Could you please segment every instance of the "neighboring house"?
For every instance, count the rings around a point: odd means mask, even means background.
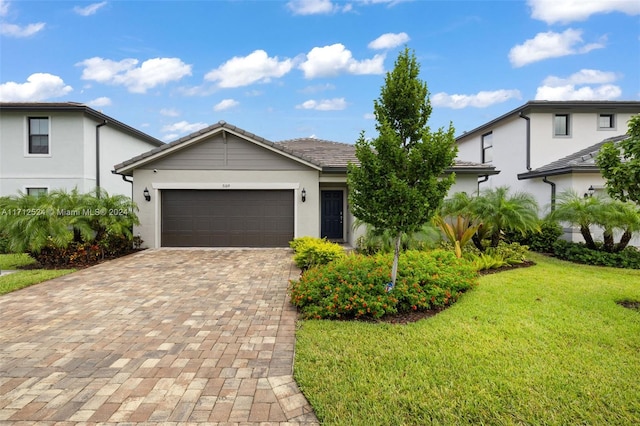
[[[458,158],[495,166],[501,173],[491,177],[481,185],[481,189],[507,185],[514,191],[523,191],[532,194],[537,200],[543,215],[549,212],[555,204],[557,194],[568,189],[587,196],[604,189],[605,182],[595,162],[598,151],[606,141],[619,141],[625,137],[629,119],[640,112],[640,101],[531,101],[471,131],[463,133],[456,139],[459,149]],[[577,230],[567,229],[567,239],[580,241],[581,237]]]
[[[120,122],[85,105],[71,102],[60,103],[0,103],[0,196],[16,195],[19,191],[30,194],[46,193],[51,190],[76,188],[83,193],[93,191],[97,187],[103,188],[110,194],[131,195],[131,183],[112,173],[112,165],[165,143]]]
[[[135,157],[115,166],[116,173],[133,177],[134,200],[138,205],[141,225],[133,231],[142,238],[146,247],[170,247],[183,246],[206,247],[285,247],[294,237],[307,236],[326,237],[331,240],[354,245],[361,230],[353,230],[354,218],[348,209],[347,164],[356,161],[354,145],[311,139],[298,139],[274,143],[222,121],[214,125]],[[456,173],[456,184],[452,191],[476,192],[478,177],[498,173],[493,166],[462,161],[450,170]]]

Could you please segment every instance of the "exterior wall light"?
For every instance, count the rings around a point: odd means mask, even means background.
[[[593,185],[590,185],[590,186],[585,194],[584,192],[584,198],[588,198],[593,196],[595,192],[595,187],[594,189]]]
[[[301,198],[302,202],[305,202],[306,200],[306,191],[304,187],[301,192]]]
[[[143,192],[144,197],[147,202],[149,202],[151,199],[150,193],[148,189],[147,190],[146,186]]]

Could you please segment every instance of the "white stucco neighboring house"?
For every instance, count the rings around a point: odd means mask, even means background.
[[[83,193],[93,191],[98,186],[111,194],[131,195],[132,187],[130,182],[125,182],[121,176],[112,173],[114,164],[164,144],[165,143],[83,104],[71,102],[58,103],[4,102],[0,104],[0,196],[16,195],[20,192],[34,194],[59,189],[70,190],[77,187]]]
[[[528,192],[535,197],[544,216],[554,207],[557,194],[568,189],[587,196],[604,191],[605,182],[595,162],[598,151],[603,144],[609,141],[615,142],[625,138],[629,119],[640,112],[640,101],[531,101],[456,138],[459,149],[458,158],[494,166],[501,171],[499,175],[490,176],[486,182],[482,183],[481,188],[508,186],[514,191]],[[574,241],[583,241],[576,229],[567,228],[565,238]]]
[[[359,232],[353,229],[354,218],[348,206],[347,163],[356,161],[354,145],[309,138],[272,142],[221,120],[216,124],[116,165],[115,172],[133,178],[133,197],[139,208],[140,225],[133,231],[142,238],[146,247],[173,247],[186,246],[209,247],[284,247],[295,237],[307,236],[324,237],[334,241],[355,245]],[[483,165],[471,162],[459,162],[447,172],[456,172],[456,183],[451,192],[462,191],[477,192],[478,177],[498,173],[492,165]]]

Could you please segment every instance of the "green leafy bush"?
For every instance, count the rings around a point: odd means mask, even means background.
[[[594,265],[633,269],[640,269],[640,250],[634,247],[629,246],[618,252],[611,253],[604,251],[590,249],[581,243],[573,243],[562,240],[558,240],[554,245],[554,253],[556,257],[573,262]],[[597,243],[595,247],[600,247],[601,243]]]
[[[9,246],[9,241],[8,236],[4,233],[0,233],[0,254],[5,254],[10,253]]]
[[[502,241],[495,247],[490,247],[486,249],[486,254],[502,258],[508,265],[520,264],[526,261],[526,255],[529,250],[528,246],[520,244],[516,242],[508,244]]]
[[[530,250],[543,253],[553,253],[553,246],[563,233],[562,227],[555,221],[544,220],[540,222],[540,233],[534,230],[530,230],[524,233],[511,232],[507,233],[507,240],[511,242],[516,242],[528,246]]]
[[[301,237],[290,242],[290,245],[293,249],[295,253],[294,257],[294,261],[300,269],[305,270],[313,266],[326,264],[345,255],[344,249],[340,245],[330,242],[325,239],[310,237]]]
[[[502,256],[494,254],[482,253],[477,254],[468,254],[464,257],[469,260],[472,264],[476,271],[480,271],[500,268],[501,267],[509,265]]]
[[[398,275],[396,285],[391,291],[386,292],[390,277],[393,253],[381,253],[370,256],[355,254],[345,256],[326,265],[313,267],[305,272],[299,280],[292,280],[290,284],[291,302],[299,308],[305,318],[328,319],[379,318],[387,314],[416,310],[426,310],[447,306],[455,302],[463,292],[476,285],[477,274],[469,262],[456,258],[454,253],[441,250],[435,250],[430,252],[418,251],[408,251],[400,254]]]

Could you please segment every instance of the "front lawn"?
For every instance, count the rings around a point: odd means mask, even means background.
[[[536,266],[481,277],[479,286],[465,295],[454,305],[434,317],[407,325],[376,323],[312,320],[299,322],[296,346],[295,377],[322,422],[328,424],[363,425],[482,424],[621,424],[640,424],[640,311],[620,306],[617,301],[640,301],[640,271],[577,265],[531,254]]]
[[[32,270],[22,270],[6,275],[0,277],[0,295],[4,294],[67,274],[76,271],[73,269],[49,270],[36,269]],[[32,258],[25,254],[2,254],[0,257],[0,270],[14,270],[31,264],[35,262]]]

